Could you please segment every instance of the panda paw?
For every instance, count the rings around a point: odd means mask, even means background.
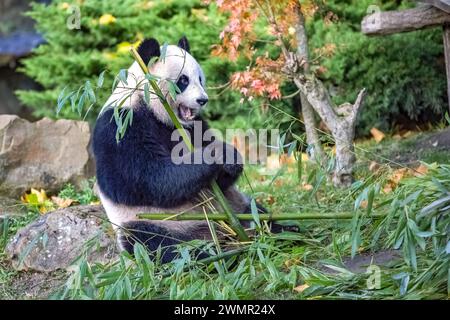
[[[235,177],[237,177],[242,173],[243,169],[243,165],[241,164],[229,164],[225,163],[223,166],[223,171],[227,174],[234,178]]]
[[[270,230],[272,233],[291,232],[297,233],[301,231],[300,230],[298,226],[294,225],[283,225],[273,222],[272,222]]]

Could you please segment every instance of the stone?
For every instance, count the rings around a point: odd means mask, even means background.
[[[117,257],[117,252],[115,238],[104,209],[99,205],[84,205],[65,208],[47,213],[18,231],[16,235],[12,238],[6,247],[5,252],[14,269],[31,271],[50,272],[58,270],[66,270],[81,256],[86,257],[88,261],[106,263]]]
[[[31,188],[43,189],[49,192],[58,191],[68,182],[79,185],[88,178],[94,176],[94,160],[89,150],[90,136],[90,129],[87,122],[70,120],[53,120],[46,118],[33,123],[13,115],[0,115],[0,195],[16,198]]]
[[[381,268],[388,268],[392,266],[401,261],[402,257],[401,251],[397,250],[388,249],[386,250],[382,250],[375,252],[370,252],[356,255],[354,258],[348,257],[344,257],[342,260],[343,268],[353,273],[358,274],[367,272],[369,266],[373,265],[377,266]],[[319,268],[326,273],[331,274],[335,274],[339,272],[327,266],[322,264]]]

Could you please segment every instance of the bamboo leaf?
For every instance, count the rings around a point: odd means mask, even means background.
[[[289,158],[296,149],[297,145],[297,141],[294,141],[290,144],[287,154]]]
[[[95,103],[96,101],[96,99],[94,91],[89,80],[87,80],[85,86],[85,91],[87,94],[88,98],[91,103]]]
[[[126,69],[121,69],[118,75],[118,77],[124,84],[128,85],[127,79],[128,77],[128,70]]]
[[[98,78],[97,85],[100,89],[103,86],[104,82],[104,77],[106,70],[105,70],[101,72]]]
[[[82,111],[84,107],[85,103],[86,92],[83,92],[79,99],[77,106],[77,111],[81,117],[81,115]]]
[[[147,105],[150,106],[150,90],[149,85],[150,84],[146,83],[144,85],[144,100]]]
[[[179,89],[173,81],[169,80],[167,80],[168,84],[168,89],[170,97],[175,101],[176,99],[177,93],[181,91]]]
[[[418,215],[417,218],[421,218],[441,208],[449,203],[450,203],[450,196],[446,196],[433,202],[422,209]]]
[[[65,95],[65,93],[67,86],[63,88],[63,89],[60,93],[57,100],[57,111],[56,109],[57,116],[63,107],[67,98]]]
[[[408,273],[403,272],[393,276],[393,279],[398,280],[400,280],[400,295],[404,295],[407,293],[410,277]]]
[[[165,62],[166,55],[167,53],[168,44],[169,43],[165,42],[162,47],[161,49],[160,58],[161,61]]]
[[[255,222],[259,229],[261,229],[261,224],[260,222],[259,213],[257,208],[255,199],[252,198],[251,201],[251,213],[253,217]]]

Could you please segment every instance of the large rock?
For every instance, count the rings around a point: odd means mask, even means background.
[[[58,210],[45,214],[35,221],[18,231],[8,244],[5,251],[13,266],[17,270],[29,270],[49,272],[68,268],[79,256],[84,255],[92,262],[107,262],[116,257],[116,246],[113,233],[103,208],[99,205],[77,206]]]
[[[32,123],[13,115],[0,115],[0,195],[16,197],[31,188],[42,188],[48,191],[57,191],[65,184],[69,182],[79,185],[84,180],[94,174],[94,167],[92,158],[89,151],[90,131],[88,122],[68,120],[59,120],[55,121],[45,118],[39,121]]]

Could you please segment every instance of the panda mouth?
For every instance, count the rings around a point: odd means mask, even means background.
[[[190,121],[194,119],[195,117],[195,110],[191,108],[187,107],[183,105],[180,105],[179,108],[179,115],[182,120],[186,121]]]

